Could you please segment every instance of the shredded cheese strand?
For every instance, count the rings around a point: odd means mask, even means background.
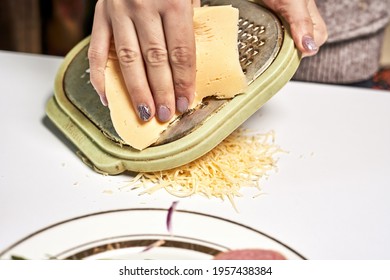
[[[283,152],[275,143],[275,136],[273,131],[263,134],[251,134],[248,130],[238,129],[207,154],[194,161],[187,164],[170,170],[155,172],[139,173],[129,184],[133,189],[144,188],[140,195],[145,194],[152,194],[160,189],[164,189],[169,193],[178,197],[187,197],[195,194],[199,194],[209,198],[215,197],[224,200],[227,198],[234,206],[234,197],[239,197],[243,195],[240,193],[241,187],[253,187],[261,191],[260,183],[260,179],[268,176],[269,171],[276,169],[276,153]]]

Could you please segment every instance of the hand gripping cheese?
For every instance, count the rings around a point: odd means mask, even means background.
[[[238,94],[243,93],[247,85],[246,79],[240,66],[237,47],[238,21],[239,14],[237,9],[230,6],[214,6],[212,7],[203,7],[194,9],[194,29],[196,44],[196,92],[194,100],[191,106],[193,108],[200,104],[203,98],[209,96],[215,96],[218,98],[231,98]],[[164,123],[159,122],[156,117],[147,122],[139,120],[137,114],[134,110],[122,76],[118,60],[115,54],[109,57],[105,73],[106,94],[109,106],[111,118],[115,129],[124,142],[136,149],[141,150],[153,144],[172,121],[173,121],[179,116],[175,115],[170,122]]]

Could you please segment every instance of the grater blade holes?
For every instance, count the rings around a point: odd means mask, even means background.
[[[267,31],[264,25],[259,25],[252,22],[247,19],[240,17],[238,23],[239,27],[238,32],[238,48],[240,59],[240,64],[242,69],[244,73],[246,73],[247,67],[253,63],[255,56],[261,52],[260,48],[265,44],[265,39],[259,37]]]

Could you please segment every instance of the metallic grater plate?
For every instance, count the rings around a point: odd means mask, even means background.
[[[254,6],[253,4],[246,1],[237,1],[215,0],[213,1],[203,1],[202,4],[214,6],[219,5],[227,5],[231,4],[240,10],[238,37],[238,48],[241,68],[245,74],[249,85],[251,83],[265,71],[277,55],[280,49],[283,39],[283,33],[282,26],[278,18],[267,10],[258,5]],[[183,115],[180,119],[163,132],[155,144],[164,144],[181,138],[195,129],[216,112],[231,100],[225,99],[208,98],[193,111]]]
[[[57,75],[54,97],[49,102],[47,108],[48,116],[79,149],[84,161],[103,173],[116,174],[127,170],[134,171],[151,171],[169,169],[189,162],[209,151],[227,136],[260,107],[290,79],[299,64],[299,57],[287,30],[277,16],[262,6],[252,1],[234,0],[213,0],[202,1],[202,5],[231,5],[239,9],[240,17],[239,22],[238,47],[241,66],[246,76],[249,85],[247,93],[230,100],[208,98],[194,110],[187,113],[174,122],[170,126],[161,136],[154,146],[141,151],[137,151],[123,143],[112,125],[108,108],[101,105],[100,99],[94,90],[89,80],[89,66],[87,55],[89,38],[79,43],[67,56]]]

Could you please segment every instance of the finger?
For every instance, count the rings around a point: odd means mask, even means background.
[[[138,38],[143,56],[149,85],[151,91],[154,99],[156,110],[156,114],[159,120],[163,122],[169,121],[175,112],[175,102],[172,75],[169,63],[168,56],[163,27],[159,13],[155,11],[148,10],[143,12],[142,17],[136,15],[133,19],[138,34]]]
[[[273,1],[274,8],[276,12],[280,13],[290,25],[291,33],[294,41],[297,47],[302,53],[303,56],[315,55],[318,51],[318,47],[314,39],[314,31],[312,19],[308,9],[308,5],[307,1]]]
[[[90,79],[91,83],[100,97],[101,101],[103,105],[107,106],[108,103],[105,94],[105,79],[104,75],[109,49],[110,48],[111,28],[105,9],[104,2],[102,1],[98,1],[95,8],[94,22],[93,25],[88,52],[88,56],[90,68]]]
[[[314,38],[317,45],[319,46],[323,45],[326,41],[328,37],[328,34],[326,25],[321,15],[315,2],[316,1],[310,1],[308,5],[308,8],[312,19],[314,30],[313,29],[314,34]]]
[[[193,100],[195,91],[196,63],[195,40],[193,26],[193,9],[189,2],[185,1],[177,1],[175,6],[171,5],[171,7],[166,13],[162,13],[162,18],[168,50],[170,64],[172,73],[174,89],[176,101],[176,107],[178,112],[182,113],[186,111]]]
[[[123,16],[116,16],[112,23],[114,35],[114,39],[118,58],[120,65],[122,74],[134,108],[138,114],[139,118],[144,121],[147,121],[153,117],[155,113],[155,108],[153,98],[149,88],[148,82],[140,49],[134,24],[130,18],[123,14]]]
[[[191,3],[192,1],[192,6],[195,7],[200,7],[201,5],[201,0],[192,0]]]

